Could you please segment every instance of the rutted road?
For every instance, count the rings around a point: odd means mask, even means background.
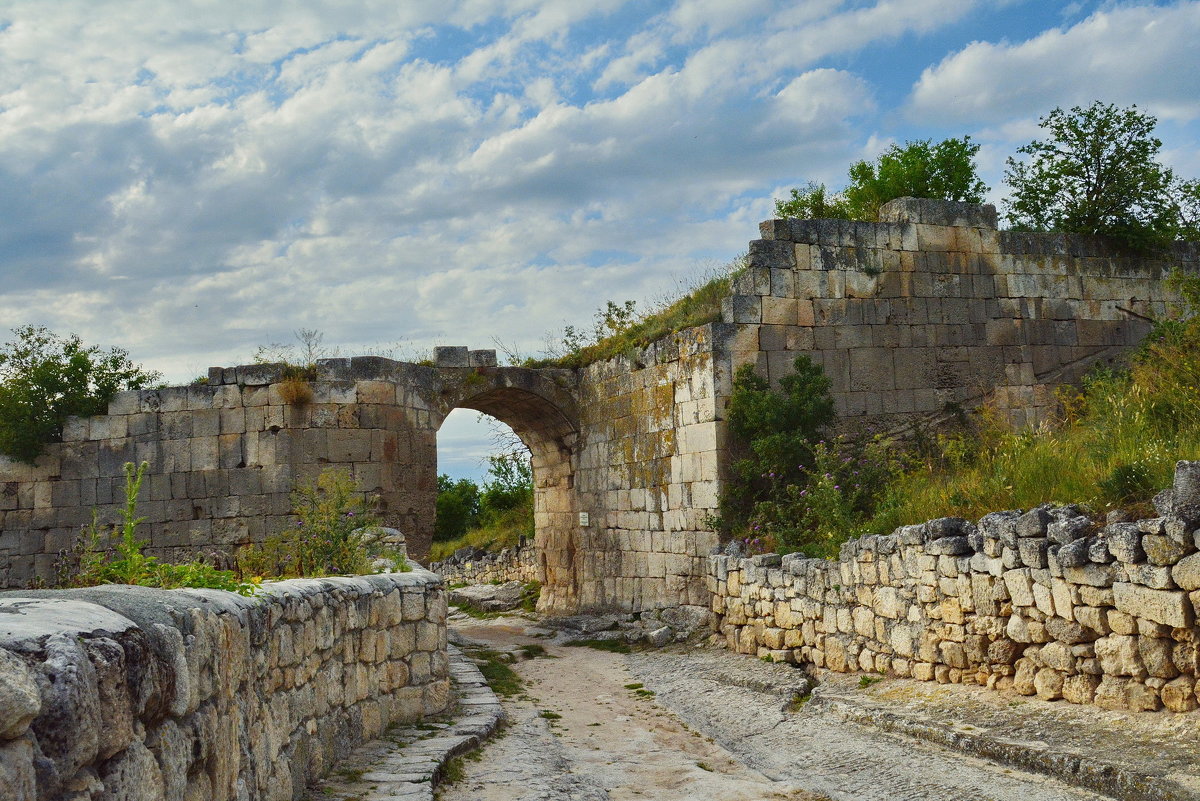
[[[625,655],[553,644],[524,620],[505,618],[489,621],[456,621],[459,634],[503,651],[527,644],[543,644],[551,658],[536,658],[513,665],[526,685],[526,693],[504,702],[511,724],[503,736],[487,744],[477,760],[465,760],[463,779],[438,791],[442,801],[619,801],[630,799],[764,801],[771,799],[858,801],[1074,801],[1104,798],[1043,776],[1025,773],[917,741],[864,728],[813,709],[786,710],[789,699],[762,687],[764,676],[773,673],[782,685],[800,678],[790,667],[768,665],[711,648],[673,649]]]

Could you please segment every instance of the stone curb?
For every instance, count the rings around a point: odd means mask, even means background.
[[[305,798],[316,799],[342,791],[361,801],[433,801],[435,789],[441,782],[446,764],[455,757],[478,748],[496,731],[504,716],[499,700],[488,685],[479,669],[457,647],[449,645],[450,676],[456,693],[455,721],[448,723],[418,723],[390,730],[388,740],[380,739],[364,744],[345,760],[315,789],[310,789]]]
[[[897,713],[858,705],[844,698],[823,694],[818,687],[805,709],[829,713],[846,721],[936,744],[957,751],[1052,777],[1081,788],[1102,793],[1118,801],[1197,801],[1200,796],[1162,776],[1138,772],[1092,757],[1069,751],[1059,751],[978,733],[969,733],[935,725]]]

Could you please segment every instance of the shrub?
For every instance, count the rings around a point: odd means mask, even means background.
[[[277,577],[281,578],[360,574],[375,572],[374,562],[381,559],[391,562],[392,568],[400,572],[410,570],[406,560],[387,544],[375,513],[376,498],[366,498],[358,492],[354,480],[346,470],[331,468],[322,472],[314,482],[299,484],[292,493],[293,514],[297,517],[293,528],[272,535],[262,545],[243,548],[238,555],[238,569],[244,575]]]
[[[0,453],[32,464],[47,443],[61,440],[63,425],[71,415],[88,416],[105,413],[112,397],[118,390],[142,388],[159,379],[159,373],[144,370],[130,361],[126,351],[117,347],[105,352],[97,346],[85,346],[77,335],[61,338],[43,327],[26,326],[13,329],[16,338],[0,348]]]
[[[121,524],[106,531],[98,524],[97,512],[93,511],[92,522],[84,528],[72,552],[61,557],[58,565],[59,583],[64,586],[79,587],[110,583],[139,585],[167,589],[188,587],[220,589],[251,596],[256,590],[256,583],[239,581],[231,571],[220,570],[202,561],[170,563],[142,553],[147,542],[137,539],[136,529],[146,519],[137,515],[138,495],[148,463],[143,461],[135,470],[133,463],[125,463],[125,505],[121,512]]]
[[[813,445],[823,430],[834,418],[833,402],[829,392],[830,382],[819,365],[814,364],[808,356],[800,355],[794,362],[795,372],[781,379],[779,392],[772,390],[768,382],[756,374],[752,366],[744,365],[736,372],[728,409],[728,420],[731,433],[736,437],[742,456],[732,464],[733,477],[721,502],[718,526],[726,532],[746,527],[756,503],[777,495],[781,488],[800,482],[804,474],[803,465],[811,461]]]

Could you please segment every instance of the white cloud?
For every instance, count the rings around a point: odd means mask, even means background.
[[[1096,99],[1126,105],[1134,102],[1164,118],[1192,119],[1200,115],[1200,94],[1196,90],[1196,77],[1200,72],[1200,52],[1194,44],[1200,36],[1200,2],[1181,2],[1165,8],[1141,5],[1100,11],[1067,29],[1050,29],[1020,43],[974,42],[925,70],[910,95],[909,116],[927,123],[975,123],[1005,122],[1016,116],[1027,117],[1032,108],[1047,111],[1055,106],[1085,105]]]

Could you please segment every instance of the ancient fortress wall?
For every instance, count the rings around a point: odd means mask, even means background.
[[[349,469],[364,492],[379,496],[385,523],[405,533],[410,553],[423,560],[431,540],[436,492],[436,435],[446,416],[456,408],[477,409],[510,424],[532,450],[535,482],[536,563],[545,611],[642,610],[684,605],[707,606],[706,559],[718,539],[710,526],[732,457],[724,416],[737,367],[749,363],[774,383],[791,371],[796,356],[807,353],[828,373],[843,422],[897,429],[933,424],[988,401],[1018,424],[1039,421],[1051,407],[1055,388],[1136,345],[1173,298],[1162,280],[1171,268],[1198,269],[1200,245],[1181,245],[1155,258],[1133,257],[1096,238],[997,231],[992,207],[901,198],[884,207],[882,223],[776,220],[765,222],[717,322],[676,333],[633,353],[578,369],[497,367],[494,352],[440,347],[432,367],[369,357],[320,361],[309,402],[288,401],[279,365],[211,369],[208,385],[121,393],[104,416],[72,422],[34,467],[0,461],[0,587],[52,580],[56,554],[70,546],[95,507],[105,523],[117,517],[124,462],[150,462],[141,508],[152,553],[167,557],[232,551],[289,525],[290,490],[330,466]]]
[[[991,401],[1017,424],[1040,421],[1053,403],[1053,388],[1076,380],[1097,361],[1112,360],[1141,340],[1175,297],[1162,281],[1173,267],[1195,272],[1200,266],[1200,244],[1183,242],[1158,257],[1137,257],[1098,237],[997,231],[994,207],[907,198],[884,205],[879,224],[828,220],[770,220],[760,226],[763,239],[750,243],[750,269],[737,281],[724,309],[725,320],[739,325],[739,335],[729,342],[734,364],[751,363],[773,381],[790,372],[795,355],[807,352],[829,375],[839,414],[845,419],[902,427]]]
[[[864,537],[844,544],[839,561],[772,555],[710,558],[709,581],[719,630],[732,650],[780,661],[808,664],[838,672],[862,671],[948,683],[978,684],[1046,699],[1095,704],[1111,709],[1191,711],[1198,706],[1200,573],[1200,462],[1179,462],[1173,488],[1155,499],[1160,518],[1097,527],[1073,506],[991,514],[974,523],[951,517],[903,527],[890,536]]]
[[[313,398],[306,404],[289,403],[283,396],[280,365],[211,370],[208,384],[117,393],[105,415],[68,421],[62,443],[50,444],[34,466],[0,460],[0,588],[53,580],[57,553],[72,546],[95,508],[102,523],[115,523],[124,501],[124,463],[150,463],[139,497],[139,514],[147,518],[138,535],[150,542],[150,552],[168,559],[204,554],[227,555],[241,545],[258,541],[292,524],[290,494],[298,482],[313,481],[324,468],[347,468],[365,492],[380,496],[385,523],[406,532],[423,532],[417,523],[432,520],[431,479],[409,467],[413,462],[435,462],[436,442],[414,433],[429,425],[429,412],[416,406],[395,382],[330,378],[309,383]]]
[[[0,795],[9,801],[72,797],[180,801],[251,801],[299,798],[308,782],[326,772],[358,743],[371,739],[393,722],[410,722],[444,711],[450,702],[445,622],[446,604],[441,578],[419,569],[411,573],[349,578],[294,580],[268,585],[258,597],[246,598],[221,591],[161,590],[121,587],[0,594]]]

